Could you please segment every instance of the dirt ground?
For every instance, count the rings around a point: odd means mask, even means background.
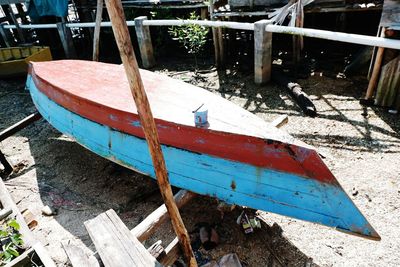
[[[239,73],[234,67],[223,71],[216,71],[210,64],[202,66],[203,71],[195,78],[193,73],[183,64],[169,60],[160,63],[155,70],[203,87],[270,121],[282,114],[289,115],[289,123],[282,128],[294,136],[314,146],[325,157],[325,161],[346,191],[382,237],[382,241],[372,241],[345,234],[329,228],[265,212],[258,213],[266,224],[254,235],[245,235],[235,223],[240,209],[225,214],[223,220],[216,208],[217,202],[206,197],[198,197],[183,208],[182,212],[185,223],[192,237],[196,236],[196,223],[205,222],[215,225],[221,239],[218,247],[208,252],[201,248],[197,253],[202,262],[219,257],[227,253],[236,252],[244,266],[309,266],[312,261],[314,265],[327,266],[398,266],[400,255],[400,152],[399,117],[381,109],[360,106],[358,99],[364,94],[367,83],[366,78],[338,79],[315,75],[300,82],[317,107],[318,114],[316,118],[306,117],[292,100],[285,90],[274,85],[254,86],[252,73]],[[90,152],[59,132],[42,120],[0,143],[0,148],[17,170],[4,182],[21,210],[27,208],[35,214],[38,224],[33,233],[46,247],[59,266],[70,266],[60,242],[70,241],[83,247],[87,253],[93,253],[95,249],[82,223],[109,209],[115,209],[128,227],[132,228],[162,203],[156,184],[149,178],[118,166]],[[0,80],[0,129],[3,129],[35,111],[28,92],[24,90],[24,79]],[[174,237],[169,225],[160,229],[145,245],[149,246],[160,238],[165,245]],[[57,215],[49,217],[41,215],[41,208],[47,204],[57,211]]]

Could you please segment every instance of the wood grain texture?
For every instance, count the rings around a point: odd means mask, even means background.
[[[73,267],[79,267],[83,266],[88,267],[100,267],[99,263],[96,258],[92,255],[90,256],[86,255],[84,251],[79,247],[73,244],[68,241],[63,241],[62,244],[63,247]]]
[[[99,46],[100,36],[101,26],[103,7],[103,0],[97,0],[96,15],[95,22],[95,26],[93,38],[93,51],[92,60],[94,61],[98,61],[99,59]]]
[[[313,148],[292,137],[285,132],[277,129],[255,115],[230,102],[203,89],[149,71],[141,70],[141,76],[151,103],[155,118],[161,143],[167,145],[191,151],[250,164],[255,166],[271,168],[276,170],[295,174],[326,182],[334,182],[335,179]],[[101,124],[131,135],[145,138],[138,112],[130,95],[128,82],[122,66],[88,61],[57,61],[32,63],[32,78],[37,87],[53,101],[73,112],[83,117]],[[203,103],[207,104],[209,126],[204,128],[195,127],[192,111]]]
[[[24,219],[17,206],[14,202],[5,185],[3,181],[0,178],[0,198],[1,206],[5,209],[9,209],[13,210],[10,216],[15,217],[20,226],[20,233],[22,234],[22,238],[24,242],[24,246],[29,247],[33,247],[45,267],[55,267],[55,264],[48,254],[46,250],[40,243],[36,241],[32,233],[29,229]]]
[[[254,23],[254,62],[255,60],[254,69],[255,76],[254,78],[256,84],[263,84],[269,81],[271,77],[272,51],[272,32],[265,32],[265,28],[270,22],[267,20],[262,20]]]
[[[160,263],[165,266],[170,266],[179,258],[181,251],[178,238],[174,238],[171,242],[165,249],[165,256],[164,256],[160,259]]]
[[[149,215],[139,224],[131,230],[132,233],[141,243],[149,238],[151,234],[153,234],[158,227],[169,218],[166,206],[163,204]],[[175,202],[178,208],[182,207],[184,205],[192,199],[193,199],[196,194],[189,191],[184,190],[180,190],[174,197]]]
[[[385,49],[386,48],[380,47],[376,51],[374,63],[372,70],[365,97],[366,100],[371,99],[373,98],[379,79],[379,75],[381,70],[382,62]],[[381,37],[385,37],[385,29],[383,28],[381,32]]]
[[[143,67],[147,69],[152,67],[155,66],[155,62],[152,43],[151,38],[149,26],[144,26],[143,23],[144,20],[148,20],[146,16],[140,16],[142,17],[135,18],[135,29],[141,56]]]
[[[214,196],[225,202],[237,204],[327,225],[373,238],[379,238],[375,231],[337,182],[325,183],[315,180],[245,164],[173,147],[164,145],[162,146],[169,172],[169,178],[172,185],[203,195]],[[148,175],[152,178],[156,177],[146,140],[113,129],[106,125],[102,125],[81,116],[58,105],[37,89],[32,80],[28,78],[28,85],[35,105],[41,114],[59,131],[74,138],[79,143],[95,153],[119,164]]]
[[[138,240],[133,236],[129,230],[113,210],[109,210],[84,223],[87,230],[103,262],[105,267],[121,267],[130,266],[134,267],[151,266],[163,266],[156,261],[156,260]]]
[[[174,200],[172,190],[170,185],[165,162],[162,152],[157,130],[156,124],[153,117],[148,99],[145,91],[143,85],[136,59],[131,42],[127,25],[121,2],[120,0],[107,0],[106,3],[112,26],[121,57],[129,83],[131,92],[135,102],[140,120],[148,145],[152,159],[155,172],[160,191],[170,216],[173,227],[182,247],[183,253],[186,261],[189,266],[197,266],[197,264],[192,250],[189,236]]]

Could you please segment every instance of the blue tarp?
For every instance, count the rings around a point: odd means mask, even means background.
[[[28,13],[30,17],[35,18],[41,17],[44,16],[52,16],[63,17],[67,16],[68,6],[68,0],[30,0],[29,4]]]

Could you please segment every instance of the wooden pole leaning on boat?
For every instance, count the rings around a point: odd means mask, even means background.
[[[122,5],[120,0],[106,0],[106,4],[115,37],[130,87],[131,92],[135,102],[145,136],[148,144],[161,194],[163,198],[171,219],[172,225],[181,245],[185,259],[189,266],[198,266],[192,250],[188,233],[185,227],[173,197],[172,189],[169,183],[166,167],[159,140],[156,126],[147,97],[144,89],[130,37],[123,10]]]

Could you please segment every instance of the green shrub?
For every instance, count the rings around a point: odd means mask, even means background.
[[[185,48],[189,54],[193,54],[195,60],[196,72],[198,68],[197,57],[198,53],[202,50],[207,40],[207,36],[209,29],[203,26],[196,24],[188,24],[190,25],[178,26],[173,26],[169,28],[169,32],[173,39],[178,41]],[[198,20],[199,16],[195,12],[191,12],[188,20]]]

